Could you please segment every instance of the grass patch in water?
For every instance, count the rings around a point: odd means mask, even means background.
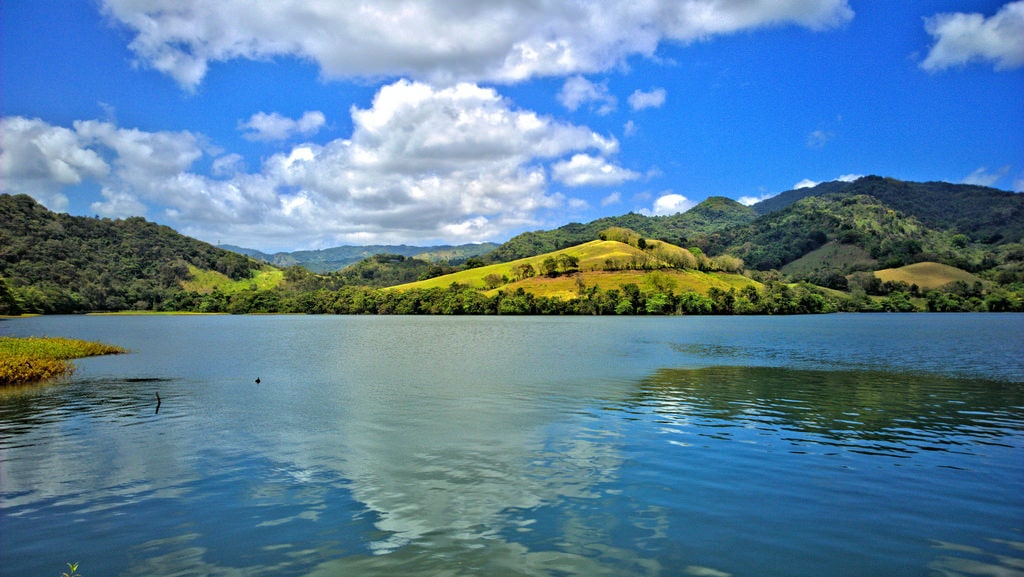
[[[74,366],[69,362],[71,359],[129,352],[123,348],[98,342],[56,337],[0,337],[0,386],[25,384],[68,375],[74,371]]]

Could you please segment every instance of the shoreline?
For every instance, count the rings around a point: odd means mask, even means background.
[[[0,388],[37,383],[68,376],[76,370],[72,359],[115,354],[129,353],[128,349],[99,342],[57,337],[0,337]]]

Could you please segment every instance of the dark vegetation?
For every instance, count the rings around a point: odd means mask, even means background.
[[[722,197],[711,197],[686,213],[663,217],[648,217],[634,213],[518,235],[486,255],[447,254],[447,260],[430,260],[390,251],[367,257],[339,271],[319,273],[294,264],[286,268],[283,283],[272,289],[190,292],[181,288],[191,266],[220,272],[233,279],[249,279],[262,263],[179,235],[138,217],[118,221],[53,214],[28,197],[0,195],[0,314],[136,309],[212,312],[289,312],[363,314],[779,314],[842,311],[1024,311],[1024,195],[982,187],[941,183],[910,183],[869,176],[852,183],[836,182],[783,193],[750,208]],[[387,287],[576,246],[609,234],[648,253],[661,242],[687,248],[695,261],[680,259],[677,269],[741,271],[756,283],[742,289],[709,289],[706,294],[675,290],[671,283],[626,284],[613,289],[597,287],[579,267],[540,266],[529,275],[516,273],[487,284],[488,292],[453,283],[442,288],[393,290]],[[975,275],[926,291],[913,282],[882,282],[873,272],[916,263],[941,263]],[[536,295],[510,284],[534,277],[575,276],[575,298],[563,299]]]
[[[189,265],[220,272],[232,279],[247,278],[262,265],[246,257],[179,234],[168,227],[151,223],[140,217],[117,220],[70,216],[49,211],[27,195],[0,195],[0,315],[18,312],[64,313],[102,310],[155,309],[182,289],[179,283],[189,277]]]

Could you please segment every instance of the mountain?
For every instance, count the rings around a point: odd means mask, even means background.
[[[983,247],[950,230],[938,230],[927,226],[915,217],[898,212],[873,196],[861,195],[851,196],[843,192],[819,196],[808,196],[780,210],[766,214],[749,224],[731,229],[718,236],[717,245],[707,247],[710,254],[721,252],[742,258],[748,268],[760,270],[779,269],[829,244],[858,247],[859,262],[874,269],[898,267],[916,262],[937,262],[976,272],[988,266]],[[819,265],[823,272],[849,273],[854,271],[834,259],[821,259]]]
[[[584,243],[596,238],[600,231],[613,227],[630,229],[648,237],[683,246],[689,246],[690,239],[754,221],[757,215],[752,209],[726,197],[709,197],[688,211],[669,216],[648,216],[632,213],[616,217],[605,217],[585,224],[571,223],[553,230],[527,232],[514,237],[484,257],[491,263],[505,262],[537,255]]]
[[[754,205],[753,209],[761,216],[781,210],[804,198],[836,194],[844,196],[868,195],[906,216],[914,217],[922,224],[932,229],[963,234],[971,241],[987,244],[1020,243],[1024,237],[1024,194],[1010,192],[981,186],[940,182],[909,182],[869,175],[852,182],[827,182],[814,187],[788,191]]]
[[[494,243],[480,243],[478,244],[422,246],[394,245],[342,246],[325,249],[275,253],[270,255],[257,250],[229,245],[221,245],[222,248],[260,260],[281,268],[300,265],[313,272],[322,273],[337,271],[378,254],[398,255],[432,262],[439,261],[461,262],[469,258],[482,255],[495,249],[498,245]]]
[[[51,212],[27,195],[0,195],[0,278],[21,303],[20,308],[30,312],[65,313],[98,310],[152,309],[181,289],[181,282],[191,277],[190,268],[217,272],[235,280],[249,277],[261,267],[260,263],[246,257],[179,234],[168,227],[149,222],[140,217],[115,220],[73,216]]]

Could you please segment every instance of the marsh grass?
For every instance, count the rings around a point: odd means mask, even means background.
[[[69,362],[71,359],[102,355],[126,353],[127,349],[97,342],[55,337],[0,337],[0,386],[25,384],[70,375],[74,370],[74,365]]]

